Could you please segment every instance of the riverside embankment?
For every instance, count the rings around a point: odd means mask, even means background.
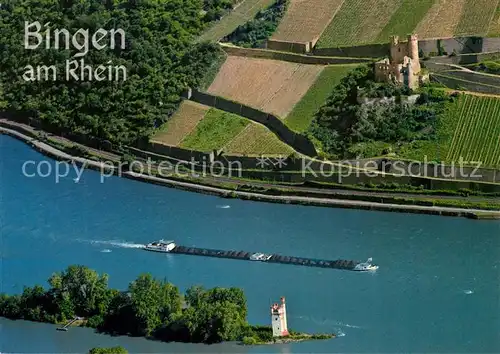
[[[112,173],[123,177],[145,182],[191,191],[224,197],[275,203],[294,204],[330,207],[410,213],[449,216],[456,216],[477,219],[495,219],[500,218],[500,211],[495,210],[469,209],[454,207],[397,204],[393,203],[380,203],[371,201],[340,199],[334,199],[326,197],[319,197],[313,193],[303,196],[308,193],[303,191],[300,195],[273,195],[262,193],[241,191],[206,185],[175,179],[160,177],[129,171],[124,171],[115,167],[111,167],[100,162],[68,154],[34,137],[35,133],[30,136],[15,130],[0,126],[0,133],[7,134],[24,142],[45,155],[58,160],[73,161],[77,164],[102,172]],[[107,159],[112,158],[113,154],[105,153]],[[117,162],[119,162],[119,156],[115,156]]]

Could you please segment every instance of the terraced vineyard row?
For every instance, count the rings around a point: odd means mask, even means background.
[[[323,48],[339,46],[347,46],[357,44],[371,43],[375,41],[378,35],[384,28],[391,18],[393,13],[398,9],[401,0],[345,0],[342,6],[327,28],[324,32],[317,45]]]
[[[467,0],[464,7],[460,21],[458,24],[454,34],[456,36],[469,36],[477,34],[482,34],[484,35],[488,33],[491,22],[498,4],[498,0]]]
[[[325,48],[387,42],[390,35],[404,36],[413,32],[417,33],[420,38],[446,38],[456,36],[482,36],[500,34],[500,7],[499,0],[360,0],[345,0],[342,6],[324,32],[317,45],[318,48]]]
[[[489,166],[500,166],[500,99],[488,97],[465,96],[460,98],[458,109],[454,111],[459,116],[449,117],[459,120],[448,152],[447,161],[456,161],[480,162],[484,165]],[[449,114],[454,114],[452,110]]]

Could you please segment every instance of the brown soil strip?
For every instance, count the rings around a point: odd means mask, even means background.
[[[154,135],[151,140],[163,144],[173,146],[178,146],[185,137],[194,130],[197,124],[202,120],[209,108],[209,107],[190,101],[184,100],[177,111],[167,123],[164,131],[161,131]]]
[[[207,92],[217,95],[275,114],[283,118],[302,97],[314,82],[324,66],[314,65],[307,65],[263,59],[248,58],[229,56],[221,68],[217,76]]]

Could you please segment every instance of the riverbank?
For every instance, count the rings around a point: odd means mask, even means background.
[[[24,133],[0,125],[0,134],[6,134],[26,143],[41,153],[57,160],[70,161],[101,172],[108,171],[119,176],[149,183],[201,193],[220,196],[227,198],[237,198],[248,200],[288,204],[296,204],[329,207],[399,212],[434,215],[467,217],[473,219],[500,219],[500,210],[488,210],[473,208],[439,206],[419,205],[406,205],[412,200],[401,198],[395,203],[381,203],[374,201],[341,199],[337,199],[332,196],[320,196],[316,193],[309,193],[303,190],[299,195],[295,195],[292,186],[286,189],[277,184],[275,189],[287,195],[275,195],[276,191],[252,192],[231,189],[231,183],[226,179],[218,183],[211,178],[210,182],[201,180],[197,181],[183,179],[179,176],[172,178],[159,177],[130,171],[123,171],[119,169],[88,158],[78,157],[65,152],[36,138],[36,130],[30,132],[28,127],[9,121],[9,125],[15,126]],[[114,158],[116,163],[120,163],[120,157],[112,154],[90,149],[95,154],[109,160]]]

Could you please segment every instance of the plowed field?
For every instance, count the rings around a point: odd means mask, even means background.
[[[276,31],[271,38],[272,40],[303,43],[316,42],[337,12],[345,0],[290,0],[287,11]]]
[[[208,90],[209,93],[221,96],[276,115],[280,117],[285,117],[308,90],[323,69],[323,66],[311,65],[306,65],[263,59],[237,57],[229,56],[221,68],[218,74]]]

